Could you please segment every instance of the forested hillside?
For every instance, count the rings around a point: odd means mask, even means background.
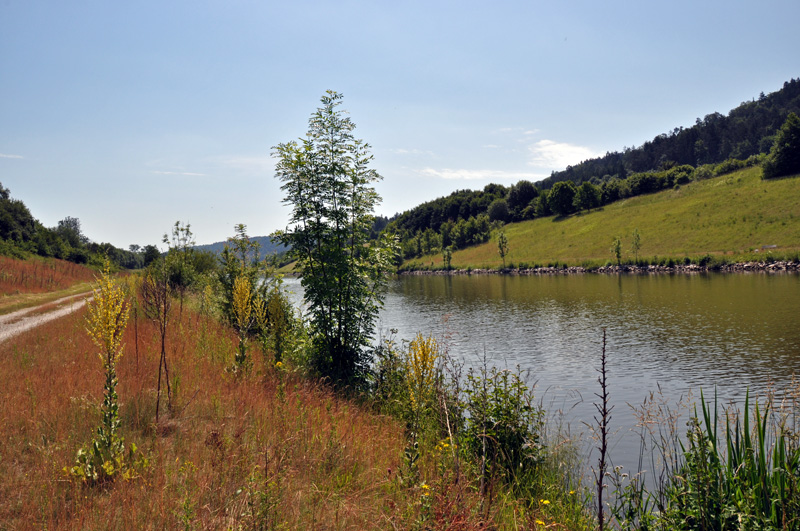
[[[403,258],[408,259],[446,250],[457,250],[487,241],[493,224],[497,225],[555,215],[566,216],[575,212],[588,211],[619,200],[681,186],[693,181],[699,181],[763,163],[775,141],[777,132],[792,113],[800,113],[800,78],[785,82],[782,90],[743,103],[726,116],[719,113],[710,114],[690,128],[676,128],[672,132],[660,135],[637,148],[629,148],[577,164],[536,183],[523,180],[509,187],[496,184],[487,185],[482,191],[463,190],[422,204],[395,217],[387,226],[401,241]]]
[[[800,114],[800,78],[785,82],[782,89],[767,95],[762,92],[757,99],[743,103],[725,116],[717,112],[706,115],[703,119],[697,118],[695,125],[689,128],[677,127],[670,132],[662,134],[636,148],[625,148],[620,152],[608,153],[602,157],[588,160],[559,172],[554,172],[549,178],[537,183],[543,189],[550,189],[555,182],[569,180],[577,184],[591,180],[598,181],[615,176],[623,178],[632,173],[663,169],[668,166],[681,165],[696,166],[719,163],[728,159],[743,159],[769,151],[777,131],[791,113]]]

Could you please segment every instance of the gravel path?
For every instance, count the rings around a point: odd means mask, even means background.
[[[15,335],[78,310],[85,305],[86,301],[87,293],[65,297],[39,306],[21,310],[8,314],[0,316],[0,343]],[[36,313],[33,315],[28,315],[48,306],[58,306],[55,309],[46,313]]]

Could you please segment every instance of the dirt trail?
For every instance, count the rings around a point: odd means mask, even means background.
[[[78,310],[85,305],[88,293],[84,293],[66,297],[37,306],[28,308],[4,315],[0,315],[0,343],[15,335]],[[56,307],[51,311],[41,312],[49,307]]]

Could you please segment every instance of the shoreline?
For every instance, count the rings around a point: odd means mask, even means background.
[[[786,261],[777,261],[773,262],[747,262],[719,265],[703,266],[696,264],[677,264],[673,266],[649,265],[645,266],[623,265],[602,266],[594,268],[586,268],[579,266],[562,267],[514,268],[489,269],[475,268],[443,270],[407,270],[396,273],[400,275],[410,275],[414,276],[433,275],[514,275],[518,276],[541,275],[601,274],[692,274],[713,272],[718,273],[737,273],[758,272],[769,273],[800,272],[800,262]]]

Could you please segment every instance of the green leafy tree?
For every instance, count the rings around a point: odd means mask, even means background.
[[[445,269],[449,271],[451,269],[452,251],[451,246],[443,247],[442,255],[443,253],[443,264]]]
[[[488,208],[489,221],[496,221],[507,222],[510,217],[509,207],[505,198],[498,198],[491,202]]]
[[[507,197],[508,206],[515,221],[523,219],[523,211],[538,194],[538,189],[529,180],[521,180],[510,188]]]
[[[562,181],[554,184],[547,197],[547,202],[550,209],[556,214],[560,216],[566,216],[574,211],[574,200],[576,193],[576,186],[570,181]]]
[[[369,357],[367,350],[382,301],[387,274],[392,265],[398,247],[390,235],[378,240],[369,240],[369,231],[373,221],[372,212],[381,199],[372,186],[381,176],[368,166],[372,159],[368,144],[353,137],[355,125],[339,107],[343,96],[329,90],[321,99],[322,106],[310,117],[307,137],[273,147],[273,155],[277,158],[276,175],[283,184],[284,202],[292,207],[289,226],[275,237],[289,248],[301,277],[313,332],[314,346],[312,361],[316,371],[340,384],[361,383],[368,369]]]
[[[143,251],[144,255],[144,261],[143,266],[146,267],[155,261],[158,260],[161,254],[158,248],[155,245],[149,244],[144,247]]]
[[[552,214],[549,204],[548,197],[549,199],[549,191],[544,189],[538,197],[533,200],[534,209],[536,217],[544,217],[548,216]]]
[[[622,249],[621,238],[617,235],[612,242],[611,251],[616,261],[618,266],[621,265]]]
[[[169,246],[166,258],[166,264],[170,283],[173,290],[178,293],[180,304],[179,312],[181,316],[186,292],[195,281],[196,275],[193,258],[195,241],[189,223],[183,224],[177,220],[172,228],[171,237],[164,233],[162,241]]]
[[[590,210],[599,207],[601,203],[601,189],[588,181],[584,181],[577,189],[574,197],[573,204],[577,210]]]
[[[498,238],[498,251],[503,263],[503,267],[505,268],[505,258],[507,255],[509,250],[508,245],[508,240],[504,232],[500,231]]]
[[[786,120],[776,135],[775,140],[769,155],[763,166],[763,178],[768,179],[800,173],[800,118],[794,113],[790,113]]]

